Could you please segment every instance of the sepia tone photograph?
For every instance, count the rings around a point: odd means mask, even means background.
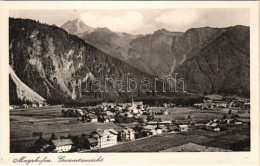
[[[258,73],[260,69],[253,71],[257,59],[251,45],[256,40],[249,34],[256,29],[252,25],[251,12],[250,8],[241,8],[226,7],[214,8],[210,7],[198,8],[194,7],[176,8],[111,8],[72,8],[61,9],[54,7],[50,9],[16,8],[8,10],[7,22],[6,59],[5,63],[8,74],[7,88],[9,108],[6,112],[8,125],[6,126],[9,137],[6,141],[11,155],[22,154],[22,157],[16,157],[12,159],[12,163],[47,163],[52,161],[48,154],[56,153],[58,162],[76,162],[76,160],[70,160],[67,154],[82,154],[95,155],[95,159],[88,159],[78,158],[79,162],[102,162],[107,159],[106,155],[113,154],[136,155],[141,153],[146,155],[153,154],[190,154],[231,154],[240,152],[244,154],[254,152],[259,144],[255,144],[255,134],[259,133],[258,128],[252,128],[252,122],[260,118],[252,115],[259,115],[259,106],[252,105],[258,97],[254,91],[259,89],[252,85],[259,76],[252,78],[252,71]],[[30,158],[26,155],[37,154],[38,158]]]
[[[17,153],[82,152],[211,152],[234,151],[250,151],[250,82],[249,9],[170,9],[168,10],[28,10],[11,10],[9,21],[9,59],[10,71],[9,84],[10,106],[10,151]]]

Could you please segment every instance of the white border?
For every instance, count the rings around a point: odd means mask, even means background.
[[[160,9],[183,8],[250,8],[250,75],[251,103],[251,152],[220,152],[200,153],[196,152],[160,153],[84,153],[86,154],[73,153],[65,154],[67,157],[76,159],[80,157],[85,158],[90,158],[102,155],[105,159],[103,163],[97,163],[94,165],[109,164],[115,164],[122,165],[131,164],[144,165],[152,164],[161,165],[165,164],[169,165],[178,164],[209,164],[250,165],[259,165],[259,2],[255,1],[246,1],[248,2],[234,1],[225,2],[223,1],[197,1],[179,1],[175,2],[163,1],[155,1],[149,2],[145,1],[133,2],[134,1],[122,2],[115,1],[111,2],[106,1],[100,2],[96,2],[92,1],[88,2],[73,2],[69,1],[61,2],[62,1],[54,2],[28,2],[0,2],[1,20],[0,27],[1,25],[1,45],[0,49],[1,53],[0,60],[0,68],[1,76],[0,80],[1,120],[1,162],[6,164],[11,163],[14,158],[18,158],[25,155],[29,157],[42,156],[46,156],[53,159],[54,162],[60,154],[33,154],[9,153],[9,106],[8,65],[8,42],[8,24],[9,10],[12,9]],[[82,164],[90,165],[90,163],[84,163]],[[76,163],[66,163],[70,165]]]

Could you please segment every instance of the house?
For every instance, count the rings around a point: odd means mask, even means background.
[[[109,116],[113,116],[115,114],[110,111],[106,111],[106,114]]]
[[[123,108],[120,106],[116,106],[115,109],[117,111],[122,111]]]
[[[147,125],[155,125],[153,126],[159,125],[163,126],[164,125],[171,125],[172,123],[172,121],[163,121],[159,122],[155,121],[151,121],[147,122]]]
[[[207,129],[211,131],[220,131],[220,128],[218,123],[211,123],[210,122],[206,124]],[[210,123],[210,124],[209,123]]]
[[[205,110],[212,109],[213,109],[213,104],[211,103],[202,103],[202,104],[201,108]]]
[[[98,148],[98,139],[94,138],[88,138],[86,139],[87,145],[87,149],[92,149],[90,150],[97,148]]]
[[[172,121],[163,121],[159,122],[159,125],[171,125],[172,123]]]
[[[155,129],[157,133],[158,134],[162,134],[163,131],[161,127],[156,127]]]
[[[111,122],[115,122],[115,118],[113,117],[109,117],[109,121]]]
[[[195,102],[194,107],[198,109],[201,108],[202,108],[202,103],[196,103]]]
[[[112,146],[117,144],[117,138],[118,132],[113,129],[104,129],[106,130],[97,129],[97,130],[92,132],[91,134],[91,138],[93,138],[97,139],[98,144],[97,147],[102,148]]]
[[[101,115],[98,117],[98,121],[104,123],[110,122],[109,117],[106,115]]]
[[[213,122],[217,123],[221,120],[218,119],[214,119]]]
[[[92,114],[90,114],[89,117],[89,122],[98,122],[98,117],[96,115]]]
[[[180,125],[178,126],[181,132],[187,132],[189,130],[188,125]]]
[[[137,114],[142,113],[140,111],[142,110],[138,110],[137,107],[137,103],[136,105],[134,101],[133,103],[133,99],[131,105],[131,106],[127,108],[127,111],[133,114]],[[142,106],[142,105],[141,104],[141,106]]]
[[[126,115],[126,117],[131,118],[129,117],[133,117],[133,114],[129,112],[127,112]]]
[[[154,129],[149,131],[149,135],[157,135],[157,131]]]
[[[137,105],[137,109],[141,111],[144,111],[146,109],[142,106],[144,105]]]
[[[25,104],[23,104],[23,108],[29,108],[29,105]]]
[[[40,103],[38,103],[38,107],[43,107],[44,104]]]
[[[245,104],[244,102],[244,107],[246,108],[250,108],[250,102],[246,102]]]
[[[227,108],[228,107],[228,103],[226,102],[218,102],[220,103],[216,103],[216,106],[219,108]]]
[[[108,117],[105,117],[103,123],[107,123],[111,121],[110,120]]]
[[[41,150],[41,152],[43,152],[47,150],[47,149],[51,149],[51,145],[47,144],[43,145],[43,146]]]
[[[76,109],[75,111],[77,116],[83,116],[84,114],[83,110],[79,109]]]
[[[164,115],[168,115],[169,113],[166,109],[163,113]]]
[[[235,120],[233,119],[225,119],[226,123],[229,124],[234,124],[235,122]]]
[[[243,122],[239,120],[235,120],[234,123],[237,124],[242,124]]]
[[[37,104],[36,103],[32,103],[32,108],[36,108],[37,106]]]
[[[147,136],[150,135],[156,135],[157,133],[157,131],[155,129],[156,126],[150,125],[148,125],[143,128],[143,132],[145,132]]]
[[[130,141],[135,140],[135,131],[132,129],[128,127],[127,127],[123,129],[120,134],[120,137],[122,141]]]
[[[55,148],[54,151],[59,152],[66,152],[71,150],[73,143],[71,139],[55,139],[57,140],[52,140],[52,142]]]

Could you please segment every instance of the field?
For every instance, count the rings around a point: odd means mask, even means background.
[[[244,147],[240,146],[242,149],[234,149],[235,143],[240,143],[239,141],[246,141],[250,140],[250,126],[246,123],[241,124],[243,125],[232,125],[224,124],[220,127],[224,127],[228,130],[224,131],[216,132],[207,131],[195,126],[192,129],[192,130],[186,133],[180,133],[176,134],[172,133],[168,133],[161,135],[154,136],[119,145],[102,149],[97,150],[94,152],[156,152],[168,149],[185,144],[191,143],[195,143],[203,146],[210,147],[218,148],[226,150],[238,150],[246,151],[250,150],[249,144]],[[229,114],[228,115],[229,109],[224,109],[216,108],[212,110],[200,110],[192,108],[184,107],[165,108],[161,107],[152,107],[149,109],[158,110],[166,110],[170,113],[167,115],[158,115],[154,116],[163,120],[174,120],[178,122],[184,122],[193,121],[197,123],[204,122],[204,123],[214,119],[221,118],[225,115],[225,116],[229,117],[233,115]],[[239,114],[239,119],[244,122],[250,122],[250,114],[248,110],[242,109],[232,109],[232,114]],[[131,126],[128,124],[122,124],[125,126]],[[190,118],[187,117],[190,115]],[[143,116],[145,118],[147,117]]]
[[[53,132],[57,136],[62,136],[87,134],[96,129],[105,129],[112,128],[119,130],[124,126],[133,127],[137,125],[137,123],[122,124],[119,126],[113,123],[83,123],[76,118],[68,117],[61,117],[61,109],[67,109],[69,108],[53,107],[44,107],[40,108],[33,108],[10,110],[10,140],[11,152],[23,152],[25,148],[34,142],[39,137],[35,137],[31,134],[34,132],[42,132],[45,139],[49,139]],[[214,132],[206,131],[195,126],[193,126],[192,130],[186,133],[172,134],[174,133],[167,133],[162,135],[154,136],[115,146],[103,149],[95,150],[99,152],[155,152],[164,150],[189,143],[194,143],[205,146],[231,150],[234,143],[250,139],[250,129],[247,123],[243,123],[242,125],[223,125],[228,130],[219,132]],[[154,116],[163,120],[174,120],[180,122],[195,121],[196,123],[205,122],[213,119],[220,118],[225,115],[228,117],[232,115],[228,114],[229,109],[199,110],[193,108],[183,107],[166,108],[160,107],[151,107],[155,110],[167,109],[169,113],[168,115],[158,115]],[[232,114],[238,114],[240,119],[245,122],[249,121],[250,114],[248,110],[232,110]],[[240,150],[250,150],[249,145]]]
[[[147,109],[151,109],[157,111],[162,110],[166,110],[170,113],[167,115],[155,115],[155,118],[160,118],[163,120],[174,120],[178,122],[185,122],[190,121],[203,122],[215,119],[221,118],[225,115],[230,118],[231,114],[228,114],[229,110],[229,109],[214,108],[213,110],[202,110],[193,108],[185,107],[175,107],[171,108],[157,107],[151,107]],[[247,109],[232,109],[232,114],[238,114],[240,117],[238,119],[245,121],[245,122],[249,120],[250,116],[250,114]],[[145,118],[146,118],[146,116],[142,116]]]
[[[10,111],[10,132],[11,152],[18,152],[23,151],[25,147],[33,143],[38,137],[33,137],[32,134],[34,132],[43,132],[43,138],[48,139],[50,138],[52,133],[55,133],[56,136],[61,136],[76,135],[87,134],[97,129],[106,129],[111,128],[118,129],[122,128],[112,123],[83,123],[77,120],[79,118],[65,117],[61,117],[61,110],[65,108],[57,107],[52,107],[48,108],[41,108],[19,109]]]
[[[250,138],[249,130],[249,126],[247,124],[238,125],[228,126],[226,131],[216,132],[207,131],[200,129],[195,129],[189,132],[185,133],[168,133],[149,137],[131,142],[115,146],[102,149],[99,149],[93,152],[157,152],[168,149],[185,144],[191,143],[195,143],[201,145],[209,147],[213,147],[222,149],[233,150],[234,143],[245,140]],[[248,151],[251,149],[248,147],[241,147],[243,151]],[[192,150],[197,152],[198,150]]]

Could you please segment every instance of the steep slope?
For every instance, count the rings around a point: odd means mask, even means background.
[[[96,47],[106,53],[122,60],[126,60],[127,59],[128,49],[130,48],[130,44],[129,43],[131,39],[132,36],[128,34],[124,33],[117,33],[113,32],[107,28],[98,28],[93,31],[93,32],[85,34],[81,37],[84,40],[88,43]]]
[[[164,29],[159,30],[153,33],[155,34],[142,35],[134,36],[126,33],[114,32],[106,28],[99,28],[90,33],[85,34],[81,38],[88,43],[96,47],[110,55],[122,60],[134,66],[147,73],[163,76],[169,74],[175,62],[175,58],[171,51],[172,43],[173,40],[182,34],[178,32],[170,32]]]
[[[27,19],[16,19],[10,18],[9,23],[10,27],[9,32],[9,54],[9,62],[11,66],[20,80],[33,90],[43,97],[49,102],[57,103],[61,103],[67,100],[85,98],[90,100],[93,99],[98,99],[115,100],[116,98],[129,99],[133,96],[144,97],[155,94],[138,91],[133,93],[122,93],[114,90],[113,85],[113,80],[118,79],[122,79],[123,90],[125,90],[125,85],[127,85],[127,76],[130,75],[129,77],[141,81],[144,77],[153,81],[155,77],[142,72],[136,68],[106,54],[73,35],[71,35],[62,29],[55,26],[51,26]],[[108,92],[84,92],[80,91],[78,86],[81,81],[82,88],[88,88],[92,87],[94,78],[100,80],[102,90],[107,87]],[[105,82],[108,77],[107,84]]]
[[[95,29],[88,26],[83,22],[79,19],[74,19],[76,20],[69,21],[63,24],[63,25],[60,27],[64,29],[71,34],[76,35],[80,37],[81,37],[85,34],[87,33],[91,33]]]
[[[203,45],[202,44],[203,48],[194,50],[194,52],[191,52],[186,61],[181,64],[174,72],[178,73],[182,77],[186,80],[187,88],[189,92],[210,94],[211,93],[236,94],[249,97],[250,91],[250,60],[249,37],[249,28],[242,26],[235,26],[223,30],[223,32],[214,40]]]
[[[10,77],[10,82],[13,82],[11,83],[10,84],[10,94],[16,94],[17,95],[12,98],[11,97],[12,102],[16,100],[16,101],[19,100],[26,102],[38,103],[42,103],[45,102],[45,99],[35,92],[21,81],[17,76],[11,67],[9,67]],[[9,95],[11,96],[13,95]],[[15,98],[16,97],[18,98]]]
[[[174,67],[176,62],[176,58],[174,53],[172,51],[172,45],[176,42],[174,41],[178,41],[182,34],[183,33],[177,32],[170,32],[164,29],[160,29],[151,34],[140,36],[134,39],[130,42],[131,47],[132,47],[129,51],[128,59],[129,63],[135,65],[135,63],[139,63],[140,65],[139,66],[143,68],[149,68],[152,74],[155,74],[161,76],[168,76]]]

